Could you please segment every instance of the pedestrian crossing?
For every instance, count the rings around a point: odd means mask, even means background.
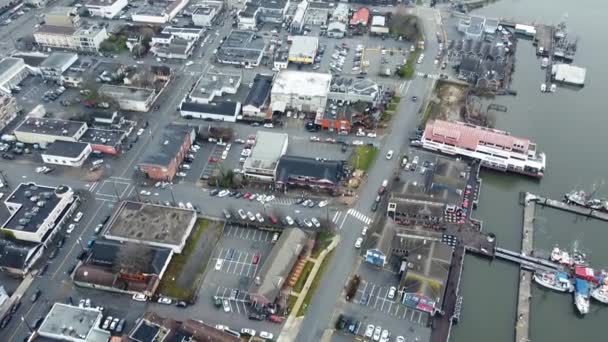
[[[372,221],[372,219],[364,214],[352,208],[348,210],[347,214],[352,216],[358,220],[363,222],[365,224],[370,224]]]
[[[287,206],[295,204],[297,201],[297,199],[288,197],[278,197],[269,202],[270,203],[273,205],[282,205]]]
[[[425,77],[426,74],[426,78],[431,79],[438,79],[441,77],[437,74],[427,74],[420,72],[418,72],[417,75],[421,77]]]

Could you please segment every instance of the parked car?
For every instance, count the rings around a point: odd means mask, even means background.
[[[355,244],[355,248],[360,249],[362,245],[363,239],[362,237],[358,237],[356,240]]]
[[[72,233],[76,226],[73,222],[72,224],[69,224],[67,229],[66,232],[68,234]]]
[[[311,220],[312,224],[317,228],[320,228],[320,222],[316,219],[318,218],[312,217]]]
[[[375,328],[372,339],[374,340],[372,341],[379,341],[381,336],[382,328],[379,326]]]
[[[394,152],[393,150],[389,150],[386,155],[386,159],[388,160],[392,159]]]
[[[255,221],[256,219],[255,215],[249,211],[247,213],[247,217],[248,217],[250,221]]]
[[[238,212],[239,215],[241,219],[246,219],[247,217],[247,216],[244,210],[243,209],[239,209]]]
[[[133,295],[132,299],[136,301],[144,302],[147,301],[148,297],[143,294],[139,293],[137,293]]]
[[[294,224],[294,220],[289,216],[286,216],[285,219],[288,225],[290,225],[290,226]]]
[[[182,308],[186,308],[188,306],[187,302],[183,301],[178,301],[176,304],[176,306]]]
[[[215,266],[215,270],[219,271],[219,269],[220,271],[223,264],[223,260],[221,259],[217,259],[216,262]]]
[[[83,213],[82,212],[78,212],[75,217],[74,220],[74,222],[79,223],[83,216]]]
[[[32,293],[31,300],[32,302],[36,302],[41,294],[41,290],[38,288]]]
[[[328,201],[326,200],[322,200],[324,201],[320,201],[318,204],[318,207],[322,208],[326,206],[328,203]]]
[[[313,225],[311,221],[307,218],[306,217],[303,221],[306,226],[306,227],[311,228]]]
[[[263,223],[264,222],[264,218],[263,217],[260,213],[256,213],[256,215],[255,215],[257,219],[260,223]]]
[[[369,324],[366,329],[364,335],[365,337],[372,338],[374,331],[375,328],[373,324]]]
[[[210,196],[215,196],[219,194],[220,190],[219,189],[215,189],[210,191]]]
[[[225,312],[230,312],[231,310],[231,308],[228,300],[224,300],[223,303],[223,308]]]
[[[118,324],[115,330],[116,333],[119,334],[123,332],[125,324],[126,324],[126,320],[125,319],[121,319]]]
[[[395,298],[396,292],[396,287],[392,286],[393,287],[390,287],[388,294],[388,299],[392,299],[391,300]]]
[[[259,337],[266,339],[273,339],[273,334],[265,331],[261,331],[259,335]]]

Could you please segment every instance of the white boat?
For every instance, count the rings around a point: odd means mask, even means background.
[[[551,253],[550,260],[561,264],[570,266],[574,264],[574,263],[572,259],[567,251],[563,250],[562,251],[558,246],[554,247]]]
[[[549,59],[546,57],[544,57],[541,61],[541,68],[546,68],[549,64]]]
[[[534,281],[540,285],[556,291],[563,292],[570,292],[574,291],[574,286],[567,274],[562,272],[548,272],[536,271],[533,276]]]
[[[597,287],[591,291],[591,297],[598,301],[602,303],[608,304],[608,286],[604,285],[602,285]]]
[[[575,301],[575,305],[581,315],[585,315],[589,312],[590,300],[589,284],[587,281],[580,279],[576,279],[575,284],[575,293],[574,297]]]
[[[547,88],[546,90],[546,84],[544,83],[542,83],[540,88],[541,92],[546,92]]]
[[[550,92],[555,92],[557,88],[556,84],[552,83],[554,84],[551,84],[550,88]]]

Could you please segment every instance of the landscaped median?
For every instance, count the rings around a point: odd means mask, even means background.
[[[420,54],[420,50],[416,49],[416,51],[415,51],[409,55],[407,60],[406,62],[401,68],[398,72],[399,76],[402,78],[406,79],[410,79],[414,76],[415,66],[416,63]]]
[[[355,148],[353,153],[350,159],[350,165],[355,169],[362,170],[366,172],[370,169],[373,164],[378,153],[378,149],[376,147],[369,145],[362,145]]]

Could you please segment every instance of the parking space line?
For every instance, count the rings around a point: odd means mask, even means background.
[[[376,296],[376,300],[375,300],[373,308],[376,309],[377,304],[378,300],[379,298],[380,300],[380,292],[382,291],[382,287],[379,287],[379,288],[378,292]]]
[[[248,316],[248,312],[246,308],[246,303],[245,305],[244,299],[242,303],[243,305],[243,310],[246,316]]]
[[[404,319],[405,319],[405,317],[408,311],[408,309],[406,306],[403,314],[401,318]]]
[[[254,268],[253,273],[250,277],[249,275],[250,278],[254,278],[257,272],[259,266],[259,262],[258,264],[256,264]]]
[[[231,226],[230,227],[229,225],[228,230],[226,235],[228,238],[235,227]]]
[[[413,321],[414,313],[415,315],[415,310],[412,310],[412,314],[410,318],[410,321]]]
[[[393,315],[398,317],[399,316],[398,314],[401,307],[400,305],[396,305],[396,309]]]
[[[240,231],[239,238],[242,239],[243,239],[243,235],[244,229],[241,228]]]
[[[240,309],[237,301],[235,301],[235,305],[237,309],[237,311],[240,315]]]
[[[418,324],[422,324],[421,319],[422,321],[422,315],[423,317],[422,313],[420,313],[418,321]]]
[[[374,294],[373,294],[376,287],[376,285],[374,284],[372,284],[372,289],[369,296],[368,295],[368,299],[366,305],[367,307],[368,305],[371,301],[371,299],[373,299]]]
[[[246,261],[251,259],[249,259],[249,254],[247,251],[245,255],[244,261],[241,266],[241,271],[240,269],[239,275],[242,276],[243,274],[244,269],[247,264]]]
[[[266,233],[265,236],[264,241],[270,241],[269,231],[268,233],[268,231],[264,232]]]

